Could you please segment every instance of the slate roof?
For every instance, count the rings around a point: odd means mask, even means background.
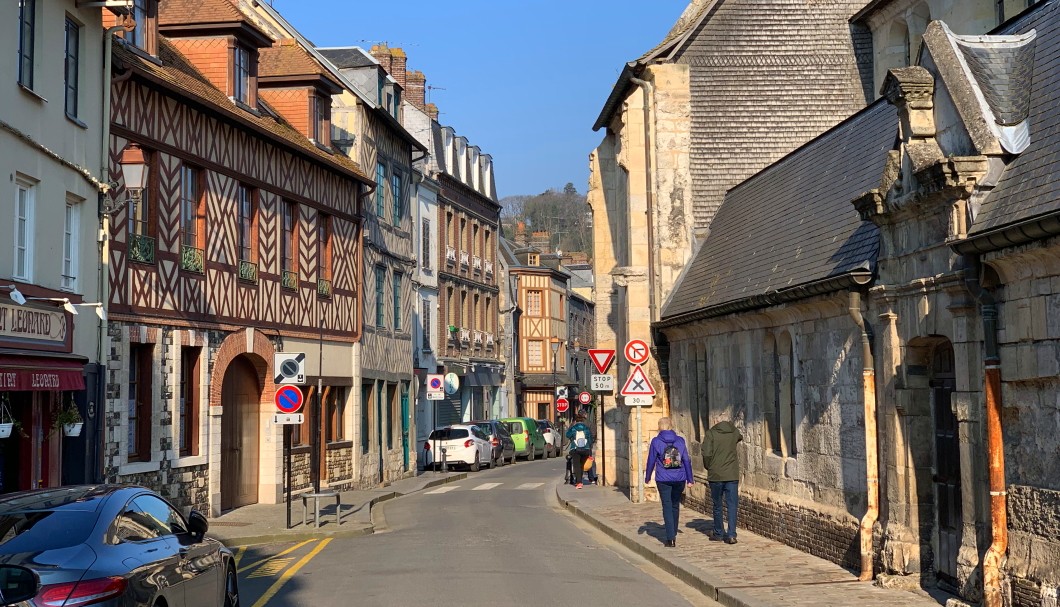
[[[337,67],[341,69],[347,69],[374,66],[379,65],[377,60],[364,50],[359,47],[344,47],[340,48],[318,48],[318,51],[323,55]]]
[[[708,316],[725,312],[726,304],[746,303],[746,309],[770,304],[763,297],[858,273],[866,277],[874,271],[879,245],[878,227],[860,219],[851,202],[862,193],[879,186],[889,151],[895,148],[898,132],[898,117],[895,109],[880,100],[729,191],[706,240],[687,267],[662,312],[663,325],[681,321],[682,316],[698,313]]]
[[[158,25],[187,25],[221,23],[240,22],[247,23],[256,29],[256,25],[250,24],[241,10],[230,0],[161,0],[158,9]]]
[[[258,116],[239,107],[228,96],[212,85],[206,77],[200,72],[164,37],[159,36],[158,55],[161,65],[147,59],[129,50],[122,44],[114,45],[114,56],[116,61],[131,67],[166,86],[174,93],[191,99],[228,116],[228,120],[241,122],[247,127],[267,136],[278,139],[299,152],[333,168],[346,172],[366,183],[374,183],[355,162],[342,154],[330,154],[322,150],[298,131],[286,123],[264,115]]]
[[[318,62],[300,45],[293,40],[286,40],[275,43],[272,47],[264,48],[259,50],[259,77],[283,77],[317,75],[323,77],[337,87],[341,88],[340,83],[330,73],[327,69]]]
[[[1000,229],[1012,224],[1060,212],[1060,2],[1050,2],[1033,9],[994,34],[1017,34],[1026,33],[1033,29],[1037,31],[1032,82],[1030,89],[1030,114],[1028,119],[1030,143],[1027,149],[1014,158],[1004,171],[998,185],[988,194],[981,207],[970,232],[971,237]]]

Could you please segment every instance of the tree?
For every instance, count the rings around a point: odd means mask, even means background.
[[[554,251],[591,253],[592,248],[590,218],[585,195],[579,195],[573,183],[567,183],[561,191],[551,189],[535,196],[512,196],[501,201],[503,207],[502,214],[505,236],[513,239],[518,222],[523,222],[526,226],[527,232],[542,231],[550,232],[549,247]]]

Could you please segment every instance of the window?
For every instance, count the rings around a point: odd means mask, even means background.
[[[68,17],[65,22],[65,111],[68,116],[76,118],[78,114],[79,53],[80,26]]]
[[[394,90],[393,106],[393,110],[392,114],[394,118],[400,120],[400,116],[399,112],[401,103],[401,93],[400,89],[396,88]]]
[[[543,294],[541,290],[528,290],[526,297],[526,312],[527,316],[536,317],[542,317],[542,298]]]
[[[34,74],[35,48],[36,0],[19,0],[19,47],[18,81],[22,86],[32,89]]]
[[[393,383],[387,383],[388,391],[389,401],[383,401],[388,403],[387,416],[387,449],[393,449],[394,443],[394,439],[396,432],[396,422],[398,418],[397,410],[400,398],[397,388],[397,384]]]
[[[251,101],[250,96],[251,58],[249,50],[241,46],[235,46],[233,54],[233,96],[236,101],[249,105]]]
[[[425,218],[422,222],[421,249],[421,267],[426,270],[431,269],[431,249],[430,226],[430,220]]]
[[[382,440],[383,426],[382,428],[383,409],[386,404],[386,382],[382,381],[377,382],[376,404],[376,423],[380,441],[380,451],[383,450]]]
[[[381,219],[385,216],[385,197],[386,175],[386,168],[384,164],[380,162],[377,163],[376,178],[376,216]]]
[[[376,313],[376,326],[380,328],[385,327],[385,306],[384,302],[386,273],[385,266],[376,266],[375,273]]]
[[[199,348],[185,347],[181,349],[181,364],[179,394],[179,429],[178,444],[180,456],[198,455],[199,385]]]
[[[187,165],[183,165],[181,169],[181,199],[180,203],[181,213],[181,219],[182,245],[187,247],[199,248],[199,235],[200,207],[199,176],[198,170]]]
[[[153,399],[151,383],[152,365],[152,346],[145,344],[130,346],[128,366],[128,416],[127,457],[128,461],[149,461],[151,457],[151,445],[152,405]]]
[[[78,268],[77,269],[80,222],[80,206],[77,200],[68,200],[66,205],[63,240],[63,256],[61,282],[61,289],[75,292],[77,288]]]
[[[403,177],[400,171],[394,170],[391,176],[391,187],[393,199],[393,213],[392,220],[394,225],[399,225],[403,216],[403,211],[404,203],[402,187]]]
[[[364,382],[362,385],[362,390],[360,408],[360,442],[362,453],[368,453],[370,448],[370,403],[374,385],[370,382]]]
[[[318,251],[319,277],[325,280],[331,280],[332,255],[331,238],[331,217],[323,213],[319,215],[318,226]]]
[[[132,16],[135,22],[136,26],[132,31],[126,32],[125,36],[129,43],[141,49],[150,53],[154,50],[148,46],[148,37],[149,23],[147,5],[150,0],[133,0],[132,5]]]
[[[527,348],[527,365],[531,367],[544,367],[544,340],[529,340]]]
[[[559,297],[559,310],[556,318],[564,319],[566,318],[565,309],[565,299],[564,295],[560,294]]]
[[[19,178],[16,182],[16,208],[14,246],[15,248],[13,277],[24,280],[32,280],[33,268],[34,214],[36,188],[34,183]]]
[[[295,243],[296,235],[295,231],[297,210],[295,203],[289,202],[283,202],[283,218],[281,252],[281,270],[287,272],[294,272],[296,269],[295,260],[296,250]]]
[[[344,388],[338,387],[330,387],[327,396],[324,407],[325,415],[326,431],[325,436],[328,443],[339,442],[345,440],[344,425],[343,421],[346,401],[346,393]]]
[[[431,344],[431,320],[432,308],[431,301],[427,299],[422,301],[422,313],[421,317],[422,329],[422,350],[429,353],[432,349]]]
[[[256,203],[253,190],[246,186],[240,185],[238,190],[237,199],[239,218],[238,249],[239,261],[247,261],[252,262],[256,260],[255,247]]]
[[[393,272],[393,304],[394,326],[395,333],[402,331],[402,286],[403,274],[400,272]]]
[[[540,266],[540,254],[534,253],[529,253],[528,256],[528,262],[527,262],[529,266]]]
[[[492,303],[492,297],[486,297],[485,304],[485,317],[483,327],[484,330],[492,333],[494,316],[493,318]]]

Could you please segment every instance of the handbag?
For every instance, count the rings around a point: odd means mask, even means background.
[[[590,471],[594,462],[594,457],[590,455],[584,459],[583,470],[587,472]]]

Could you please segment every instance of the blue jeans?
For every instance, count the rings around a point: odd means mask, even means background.
[[[716,536],[728,538],[729,537],[736,538],[736,533],[738,502],[738,481],[726,481],[722,482],[709,482],[713,506],[713,516],[714,520],[713,531]],[[724,533],[722,513],[723,499],[727,514],[728,533]]]
[[[666,541],[675,541],[677,534],[679,521],[680,503],[686,482],[682,481],[670,482],[664,481],[656,481],[656,485],[659,493],[662,504]]]

